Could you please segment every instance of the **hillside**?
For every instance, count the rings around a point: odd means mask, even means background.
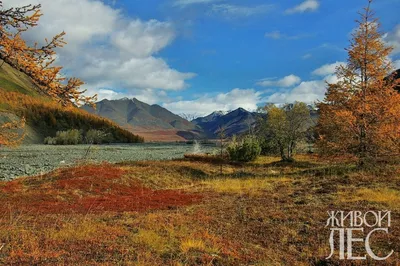
[[[25,129],[26,133],[24,143],[42,143],[44,138],[48,136],[53,136],[59,131],[74,129],[79,129],[85,132],[90,129],[99,129],[105,131],[111,135],[112,142],[139,142],[143,139],[122,128],[108,119],[100,118],[74,107],[65,108],[49,98],[39,93],[36,89],[36,87],[30,78],[22,72],[16,70],[5,62],[0,69],[0,121],[8,121],[16,116],[26,118],[27,124]]]
[[[28,76],[21,72],[16,70],[6,63],[4,63],[0,68],[0,88],[10,92],[18,92],[30,96],[36,97],[40,97],[39,91],[35,90],[36,86]],[[0,61],[0,66],[2,63]]]
[[[96,110],[89,106],[84,106],[83,109],[93,114],[110,119],[124,128],[138,134],[144,136],[146,140],[163,141],[179,141],[196,138],[201,135],[201,129],[194,124],[158,105],[150,105],[140,101],[135,98],[132,99],[124,98],[117,100],[108,100],[106,99],[96,103]]]

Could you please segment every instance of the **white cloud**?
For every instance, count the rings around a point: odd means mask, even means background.
[[[197,99],[193,100],[172,102],[163,104],[163,108],[164,107],[173,112],[176,113],[195,114],[201,116],[207,115],[216,110],[227,111],[236,109],[240,107],[252,111],[257,109],[257,104],[261,102],[261,93],[256,91],[253,89],[239,89],[237,88],[227,93],[221,93],[217,95],[206,95]]]
[[[393,66],[396,70],[399,69],[400,69],[400,60],[396,60],[393,62]]]
[[[298,35],[289,35],[282,33],[279,31],[274,31],[265,33],[265,38],[270,38],[276,40],[282,39],[289,40],[296,40],[304,38],[309,37],[309,35],[302,34]]]
[[[177,90],[184,89],[186,85],[185,80],[194,77],[194,74],[190,73],[181,73],[169,67],[164,60],[155,57],[137,58],[132,57],[128,60],[102,60],[100,63],[95,60],[88,59],[86,64],[87,68],[82,70],[81,75],[92,83],[97,82],[107,83],[108,81],[110,87],[126,87],[147,89],[148,88],[154,89]]]
[[[306,53],[308,54],[304,54],[302,57],[303,60],[306,60],[311,58],[312,56],[312,54],[310,53]]]
[[[284,37],[280,31],[275,31],[271,32],[265,33],[265,37],[268,38],[274,39],[276,40],[280,39]]]
[[[205,4],[220,1],[222,0],[177,0],[174,2],[174,6],[178,6],[183,7],[195,4]]]
[[[221,1],[223,0],[176,0],[173,5],[175,6],[184,7],[197,4],[207,4]]]
[[[223,15],[229,18],[234,17],[248,17],[250,16],[264,14],[270,12],[274,7],[274,5],[269,5],[247,6],[242,6],[227,4],[214,4],[211,9],[210,13],[221,15]]]
[[[130,99],[135,98],[148,104],[156,104],[160,102],[167,102],[172,101],[163,90],[145,89],[137,89],[126,91],[119,91],[111,89],[103,88],[105,89],[97,89],[95,90],[91,89],[90,84],[85,86],[85,88],[88,88],[88,92],[92,94],[97,94],[99,101],[106,99],[113,100],[120,99],[125,97]]]
[[[324,65],[317,69],[312,72],[313,75],[321,76],[325,76],[333,74],[336,72],[336,68],[342,65],[344,65],[347,63],[343,62],[334,62],[336,63],[328,64]]]
[[[286,10],[286,13],[289,14],[300,13],[316,11],[319,8],[320,4],[318,0],[307,0],[292,8]]]
[[[292,74],[281,79],[277,80],[269,78],[262,80],[261,81],[257,83],[257,85],[267,87],[290,87],[300,83],[301,82],[301,78]]]
[[[278,92],[273,94],[266,98],[267,103],[268,102],[279,104],[290,103],[296,101],[300,101],[308,103],[312,103],[317,100],[322,100],[324,96],[326,89],[326,83],[322,80],[315,80],[311,81],[307,81],[303,82],[292,90],[284,92]]]
[[[35,4],[42,4],[41,10],[44,15],[41,17],[39,26],[30,30],[28,36],[33,41],[43,42],[45,38],[50,38],[64,30],[67,34],[65,38],[68,43],[63,50],[76,50],[81,45],[91,40],[97,36],[104,36],[111,33],[117,25],[120,14],[119,10],[113,9],[100,1],[78,0],[3,0],[3,4],[5,8]]]
[[[336,67],[342,64],[346,64],[343,62],[336,62],[336,63],[324,65],[312,72],[312,74],[323,77],[319,79],[301,82],[300,84],[292,89],[287,90],[283,90],[273,93],[265,98],[264,101],[279,104],[290,103],[296,101],[301,101],[307,103],[313,103],[316,101],[325,99],[324,98],[327,87],[327,83],[334,84],[339,81],[335,73]]]
[[[393,49],[393,54],[399,54],[400,52],[400,24],[398,24],[392,31],[386,34],[385,34],[383,38],[387,45],[393,46],[394,50]]]
[[[175,34],[173,27],[170,23],[160,22],[156,20],[152,20],[145,22],[138,19],[132,21],[125,27],[112,35],[112,43],[122,51],[135,57],[147,57],[162,50],[174,40]]]
[[[5,7],[41,3],[43,15],[38,27],[29,32],[26,37],[32,41],[42,41],[45,37],[50,38],[61,31],[65,30],[67,34],[65,39],[69,43],[58,51],[59,56],[58,63],[63,66],[66,74],[81,78],[91,86],[90,92],[99,92],[100,89],[112,91],[116,89],[124,89],[129,94],[140,94],[141,90],[145,91],[153,89],[172,90],[179,90],[188,87],[186,81],[196,75],[192,73],[183,73],[169,66],[165,60],[156,56],[157,53],[173,42],[176,36],[174,28],[172,24],[155,20],[146,21],[124,17],[120,11],[111,7],[98,0],[6,0],[2,2]],[[102,91],[105,96],[108,91]]]

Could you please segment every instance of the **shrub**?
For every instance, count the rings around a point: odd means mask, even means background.
[[[72,129],[74,130],[63,131],[59,131],[56,133],[56,137],[46,137],[44,140],[44,144],[51,145],[74,145],[81,144],[82,142],[82,136],[81,131],[80,131],[76,129]]]
[[[261,148],[259,143],[257,139],[255,137],[251,136],[245,136],[242,140],[238,141],[235,136],[234,136],[232,141],[227,148],[227,151],[229,155],[230,160],[234,161],[243,162],[248,162],[253,161],[259,156],[261,152]]]
[[[56,141],[58,145],[75,145],[80,144],[82,139],[80,130],[75,129],[71,129],[73,130],[63,131],[58,131],[56,134]]]
[[[86,134],[86,143],[89,144],[101,144],[105,142],[109,142],[108,135],[108,134],[101,130],[91,129]]]
[[[50,137],[46,137],[44,140],[44,144],[49,145],[55,145],[56,143],[56,138]]]

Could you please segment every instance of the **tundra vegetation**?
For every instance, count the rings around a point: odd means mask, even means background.
[[[330,229],[325,227],[329,210],[356,210],[364,213],[373,210],[391,210],[393,221],[400,221],[400,164],[394,160],[378,160],[399,152],[399,96],[393,89],[398,80],[384,78],[389,70],[387,56],[390,49],[383,46],[378,30],[379,22],[373,19],[369,5],[362,16],[350,47],[348,65],[338,68],[339,84],[329,84],[326,99],[319,105],[321,116],[317,129],[318,149],[322,154],[295,154],[297,141],[314,136],[298,122],[308,118],[303,104],[299,103],[282,108],[268,107],[267,117],[271,122],[266,131],[271,138],[270,146],[277,148],[278,156],[252,156],[260,152],[250,137],[236,142],[233,158],[246,158],[247,163],[237,159],[233,162],[210,156],[201,161],[195,156],[175,160],[88,164],[59,169],[49,173],[0,183],[0,264],[13,265],[254,265],[382,265],[369,257],[360,261],[341,261],[338,255],[326,260],[330,253],[329,237]],[[400,260],[400,227],[393,224],[388,234],[375,234],[373,244],[374,252],[382,256],[395,251],[384,263],[395,266]],[[365,253],[359,245],[356,250],[361,255]],[[341,156],[329,157],[320,155],[336,155],[341,152]],[[236,156],[236,151],[247,151]],[[225,138],[221,136],[221,148]],[[9,13],[20,11],[12,9]]]

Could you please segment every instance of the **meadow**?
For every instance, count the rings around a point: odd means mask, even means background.
[[[43,174],[60,167],[66,167],[81,164],[106,162],[113,163],[128,161],[159,160],[169,160],[179,158],[183,158],[184,153],[193,153],[195,148],[194,145],[174,143],[144,143],[140,144],[97,145],[78,145],[64,146],[42,145],[24,145],[14,148],[10,148],[0,147],[0,180],[10,180],[17,177]],[[215,146],[211,145],[203,145],[200,151],[211,153],[215,151]]]
[[[310,155],[298,155],[295,163],[284,163],[275,157],[261,157],[252,163],[238,164],[182,159],[158,161],[125,162],[114,164],[91,164],[59,169],[41,176],[20,178],[13,181],[0,183],[1,216],[0,221],[0,264],[12,265],[231,265],[395,265],[399,262],[400,240],[400,169],[394,165],[373,171],[359,170],[351,160],[336,162]],[[388,235],[380,234],[374,240],[374,252],[383,256],[393,249],[395,254],[383,263],[369,259],[365,261],[339,261],[338,256],[326,261],[330,252],[329,239],[330,229],[325,227],[328,217],[327,210],[392,210],[392,226]],[[357,246],[354,251],[362,254],[361,246]]]

